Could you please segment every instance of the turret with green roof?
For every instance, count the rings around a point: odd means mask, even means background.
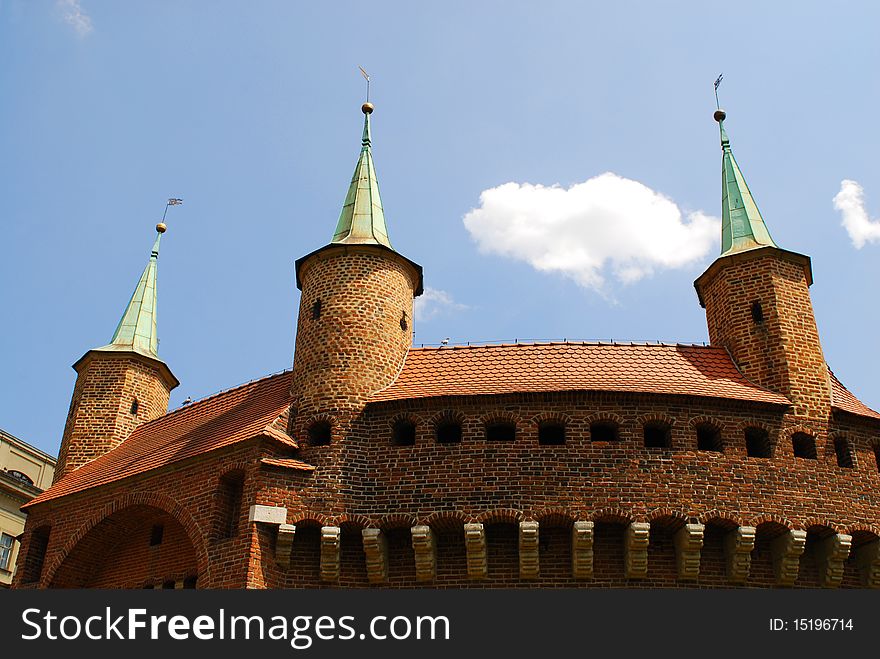
[[[724,125],[726,113],[720,109],[715,112],[714,117],[719,124],[722,150],[722,256],[766,246],[777,247],[770,234],[740,169],[734,157]]]

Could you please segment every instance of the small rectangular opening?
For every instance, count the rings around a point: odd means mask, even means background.
[[[590,437],[592,442],[613,442],[618,440],[619,436],[618,425],[612,422],[603,421],[590,424]]]
[[[649,423],[644,426],[644,445],[648,448],[670,448],[671,444],[671,430],[668,424],[660,423]]]
[[[154,525],[151,530],[150,541],[150,546],[156,546],[161,544],[163,540],[164,530],[164,525]]]

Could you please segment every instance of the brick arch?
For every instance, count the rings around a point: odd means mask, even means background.
[[[210,563],[205,542],[206,535],[187,509],[167,494],[152,492],[140,492],[128,494],[111,501],[80,526],[74,534],[70,536],[60,552],[55,557],[44,574],[43,583],[47,585],[51,584],[57,571],[76,546],[87,534],[101,522],[116,513],[133,506],[147,506],[161,510],[175,519],[184,529],[192,545],[196,555],[198,575],[204,587],[210,588],[212,584],[211,579]]]
[[[692,431],[696,431],[696,428],[701,425],[708,425],[714,428],[720,432],[724,430],[725,424],[717,418],[706,415],[700,415],[689,419],[688,424],[688,428]]]
[[[321,513],[309,510],[305,510],[294,513],[292,520],[287,523],[295,525],[300,524],[313,524],[317,526],[327,526],[332,525],[333,521],[332,517],[327,516]]]
[[[421,416],[415,413],[405,411],[403,412],[399,412],[389,419],[388,424],[389,429],[393,430],[396,424],[402,421],[407,421],[412,423],[417,427],[423,423],[423,420]]]
[[[730,512],[726,510],[721,510],[716,508],[705,512],[697,516],[699,523],[707,525],[713,522],[722,522],[723,526],[733,525],[738,527],[748,525],[744,523],[742,516],[737,513]]]
[[[540,424],[549,422],[554,423],[558,423],[568,427],[572,422],[572,417],[562,412],[549,411],[540,413],[532,417],[529,421],[529,423],[535,426],[539,426]]]
[[[449,409],[445,409],[436,413],[429,419],[429,423],[436,429],[437,426],[445,422],[451,422],[463,424],[466,418],[464,414],[457,410]]]
[[[425,518],[417,521],[420,524],[427,525],[436,531],[447,530],[458,530],[462,528],[464,524],[474,522],[475,518],[459,511],[443,511],[439,512],[435,512]]]
[[[801,433],[808,435],[817,441],[818,437],[818,433],[813,429],[803,425],[798,424],[783,427],[779,433],[779,437],[780,441],[790,441],[794,434]],[[751,424],[752,428],[755,424]]]
[[[333,520],[335,526],[339,526],[348,525],[359,529],[370,528],[375,528],[377,525],[372,519],[366,516],[358,514],[351,514],[347,513],[339,516]]]
[[[584,423],[588,425],[599,422],[609,422],[617,424],[621,429],[624,425],[624,419],[619,415],[612,412],[597,412],[590,415],[584,419]]]
[[[637,417],[636,422],[639,427],[652,423],[663,423],[669,425],[670,429],[674,429],[676,424],[676,418],[670,415],[659,412],[653,412],[641,415]]]
[[[683,524],[688,523],[689,519],[696,517],[696,516],[682,510],[666,507],[660,507],[652,510],[647,514],[645,521],[651,523],[667,519],[671,519]]]
[[[571,526],[574,522],[578,520],[578,516],[566,508],[561,506],[549,507],[536,510],[526,515],[526,519],[533,519],[539,522],[539,524],[551,526]]]
[[[496,423],[506,423],[511,424],[519,428],[521,425],[521,420],[519,416],[511,412],[500,410],[494,410],[484,414],[480,418],[480,422],[484,427]]]
[[[611,507],[597,509],[588,515],[590,520],[596,522],[620,522],[628,524],[641,520],[630,511],[625,510],[621,508]]]
[[[846,533],[846,528],[844,525],[838,524],[824,517],[814,516],[805,519],[801,527],[803,530],[810,531],[816,529],[828,529],[835,533]]]
[[[774,444],[778,441],[779,435],[779,429],[761,420],[755,419],[745,419],[737,422],[735,426],[735,430],[739,437],[743,437],[747,428],[757,428],[765,430],[768,434],[769,437]]]
[[[510,508],[503,508],[486,511],[476,517],[477,521],[484,524],[501,523],[517,523],[524,520],[524,515],[522,511]]]
[[[857,533],[862,534],[870,534],[874,536],[874,539],[880,539],[880,526],[872,524],[859,522],[861,523],[856,523],[848,527],[845,532],[846,533],[855,537]]]
[[[300,426],[300,431],[307,435],[309,430],[317,424],[323,422],[329,423],[331,436],[331,441],[336,440],[340,427],[339,419],[334,415],[327,413],[319,413],[310,416],[304,420]],[[306,445],[308,445],[307,436],[300,439]]]
[[[773,523],[784,527],[788,530],[794,530],[799,529],[802,527],[783,516],[772,513],[763,513],[751,518],[748,525],[756,528],[763,524]]]
[[[401,528],[410,528],[416,524],[416,518],[414,515],[404,514],[389,514],[377,516],[376,525],[384,531],[388,531]]]

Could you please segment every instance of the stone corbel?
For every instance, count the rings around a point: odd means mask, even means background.
[[[416,580],[420,582],[432,581],[436,575],[436,544],[434,532],[428,525],[418,525],[411,528],[411,539],[415,560]]]
[[[341,543],[341,528],[333,526],[325,526],[321,528],[320,545],[320,577],[322,581],[334,582],[339,580],[341,567],[340,563]]]
[[[466,523],[464,527],[465,543],[467,559],[467,571],[469,579],[486,579],[488,575],[487,557],[485,531],[482,523]]]
[[[845,534],[833,534],[816,545],[816,556],[819,572],[820,586],[827,588],[835,588],[839,586],[843,578],[844,564],[849,555],[852,542],[852,536]]]
[[[576,521],[573,526],[572,531],[572,573],[574,578],[579,579],[588,579],[593,577],[593,558],[594,524],[592,521]]]
[[[362,531],[362,539],[368,579],[369,583],[381,583],[387,580],[388,574],[388,552],[387,539],[385,535],[380,529],[370,528],[364,528]]]
[[[701,551],[705,527],[701,524],[693,524],[687,523],[674,534],[674,543],[677,567],[678,579],[683,580],[695,580],[699,578]]]
[[[275,558],[277,563],[283,567],[288,568],[290,563],[291,552],[296,529],[296,525],[284,524],[280,524],[278,528],[275,549]]]
[[[519,554],[519,575],[521,579],[533,580],[539,578],[539,523],[536,521],[525,521],[519,523],[519,540],[518,544]]]
[[[728,580],[733,584],[740,585],[745,584],[749,576],[751,563],[751,553],[755,546],[756,528],[751,526],[740,526],[726,533],[724,540],[724,550],[726,561],[726,568]]]
[[[798,575],[800,557],[804,550],[806,541],[806,532],[802,530],[792,530],[786,532],[774,540],[771,545],[774,573],[778,585],[789,586],[793,585]]]
[[[647,578],[648,564],[648,558],[647,554],[650,531],[650,524],[642,522],[633,522],[627,528],[625,534],[625,553],[624,557],[625,569],[625,577],[629,579]]]

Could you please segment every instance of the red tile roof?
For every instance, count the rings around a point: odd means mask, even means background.
[[[789,405],[788,399],[750,382],[739,372],[724,349],[710,346],[641,344],[549,343],[411,349],[401,372],[393,384],[373,395],[369,402],[377,402],[426,397],[561,391],[600,391],[688,395]]]
[[[831,379],[832,401],[832,407],[847,412],[858,415],[876,419],[880,419],[880,414],[868,407],[857,398],[841,383],[829,368],[829,372]]]
[[[28,503],[27,507],[93,487],[113,482],[261,435],[280,440],[281,433],[272,424],[287,410],[291,375],[289,371],[259,380],[228,390],[181,408],[140,426],[121,444],[111,451],[65,476],[40,495]],[[296,443],[288,437],[291,447]]]

